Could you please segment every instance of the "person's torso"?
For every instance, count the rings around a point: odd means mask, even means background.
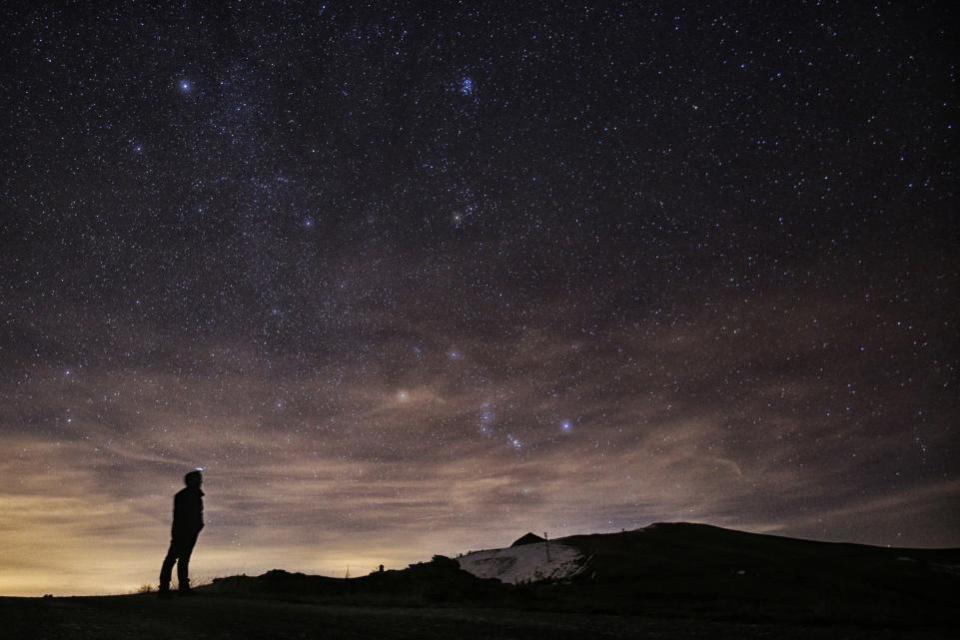
[[[175,494],[174,502],[173,525],[175,529],[184,528],[196,528],[202,525],[203,506],[202,499],[203,493],[197,489],[188,487]]]

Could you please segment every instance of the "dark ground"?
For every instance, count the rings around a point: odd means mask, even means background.
[[[703,525],[672,523],[623,533],[576,536],[556,541],[577,547],[586,559],[582,572],[565,580],[511,586],[462,571],[454,560],[440,556],[405,568],[345,579],[274,570],[258,576],[230,576],[198,588],[196,598],[161,600],[151,594],[73,598],[0,598],[0,640],[220,639],[399,638],[449,639],[496,638],[738,638],[818,639],[953,638],[960,621],[955,594],[960,592],[960,550],[899,549],[817,542],[746,533]]]
[[[272,638],[283,640],[324,638],[433,639],[511,638],[515,639],[574,638],[774,638],[811,640],[834,638],[882,640],[888,638],[952,638],[946,629],[897,629],[856,626],[799,626],[780,624],[755,624],[688,619],[462,608],[420,607],[371,607],[281,602],[205,595],[190,599],[158,600],[155,596],[145,595],[41,599],[37,598],[0,598],[0,638],[14,640],[92,640],[131,639],[142,640]]]
[[[818,542],[747,533],[699,524],[676,523],[655,525],[638,531],[569,537],[555,541],[576,547],[586,560],[581,572],[567,579],[515,585],[479,579],[461,570],[454,560],[438,556],[430,562],[347,580],[274,570],[259,576],[235,576],[218,579],[205,589],[207,595],[278,600],[333,606],[456,608],[624,616],[646,619],[677,619],[799,627],[868,627],[906,629],[927,628],[956,629],[960,623],[955,594],[960,592],[960,549],[902,549]]]

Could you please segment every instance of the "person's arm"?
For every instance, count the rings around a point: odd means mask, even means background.
[[[177,493],[174,497],[173,520],[173,527],[177,529],[181,528],[186,522],[187,518],[186,517],[184,501],[182,493]]]

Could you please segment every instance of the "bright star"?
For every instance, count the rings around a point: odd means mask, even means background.
[[[496,414],[490,407],[489,403],[485,403],[484,409],[480,415],[480,431],[483,435],[490,436],[493,432],[493,425],[496,419]]]

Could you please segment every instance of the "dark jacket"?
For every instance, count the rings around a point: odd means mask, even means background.
[[[203,493],[198,487],[186,487],[176,494],[174,500],[173,520],[172,533],[174,537],[196,535],[203,527]]]

